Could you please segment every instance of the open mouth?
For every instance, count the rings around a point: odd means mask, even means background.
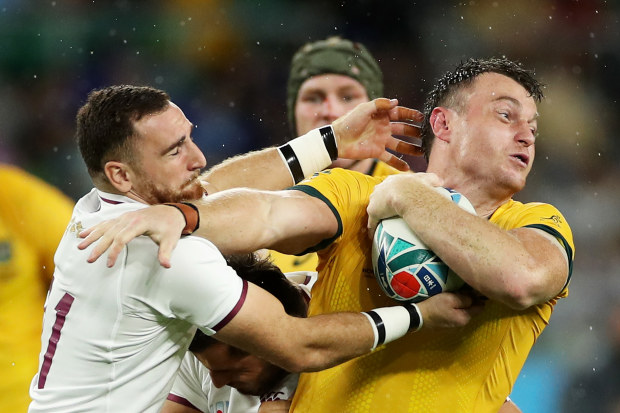
[[[525,166],[527,166],[529,162],[529,156],[525,154],[514,154],[513,153],[512,158],[516,159]]]

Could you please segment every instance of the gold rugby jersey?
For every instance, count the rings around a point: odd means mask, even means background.
[[[312,252],[300,255],[299,256],[283,254],[277,251],[271,250],[269,253],[272,260],[284,273],[300,271],[315,271],[318,264],[318,257],[316,253]],[[376,177],[380,177],[399,173],[398,170],[381,161],[375,159],[370,170],[368,171],[367,175]]]
[[[497,412],[509,394],[531,348],[548,322],[557,299],[568,295],[566,286],[558,296],[547,302],[522,311],[513,310],[497,302],[488,301],[483,312],[462,329],[421,330],[380,347],[371,353],[322,372],[302,374],[293,402],[293,411],[298,412],[448,412],[452,413]],[[374,277],[371,262],[371,241],[366,233],[366,207],[373,188],[383,180],[340,169],[335,169],[317,174],[294,188],[321,199],[332,209],[339,222],[338,234],[315,247],[319,250],[319,277],[313,288],[309,315],[342,311],[364,311],[378,307],[394,305],[394,301],[385,296]],[[511,200],[496,211],[489,220],[505,230],[524,226],[540,228],[554,235],[567,251],[571,269],[574,248],[571,231],[564,218],[556,208],[548,204],[535,203],[523,204]]]
[[[17,168],[0,164],[0,353],[0,412],[26,412],[31,399],[28,394],[30,383],[37,370],[45,295],[54,270],[53,258],[57,247],[71,217],[73,202],[58,190],[41,180]]]

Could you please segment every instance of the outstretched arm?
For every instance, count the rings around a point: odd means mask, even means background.
[[[338,226],[337,220],[330,208],[322,201],[299,191],[262,191],[243,188],[238,188],[217,193],[194,203],[200,213],[200,225],[194,234],[208,239],[215,244],[223,254],[232,254],[252,252],[262,248],[276,249],[284,253],[298,253],[335,234]],[[107,266],[113,266],[118,256],[126,244],[135,237],[144,234],[150,236],[159,246],[159,261],[165,267],[170,267],[170,256],[180,237],[185,224],[184,216],[175,208],[165,205],[159,205],[124,214],[115,219],[103,222],[79,234],[86,239],[78,246],[81,250],[98,240],[92,249],[88,262],[94,262],[108,249]]]
[[[290,170],[291,162],[295,162],[290,157],[290,147],[296,153],[306,176],[329,166],[332,160],[338,157],[352,159],[377,158],[400,170],[408,170],[408,165],[402,160],[390,153],[387,149],[406,155],[422,155],[421,148],[394,136],[413,138],[419,137],[419,124],[424,116],[418,111],[397,105],[398,101],[380,98],[359,105],[353,110],[335,121],[327,130],[333,130],[333,135],[326,139],[332,139],[337,152],[330,154],[317,130],[310,132],[302,138],[297,138],[298,142],[309,142],[297,145],[291,142],[278,148],[269,148],[233,157],[215,166],[205,173],[202,178],[209,194],[230,188],[243,187],[272,190],[284,189],[296,183]],[[284,158],[289,160],[288,165]]]
[[[256,355],[291,372],[314,371],[325,369],[369,352],[378,345],[397,339],[410,331],[417,330],[419,322],[411,319],[406,307],[411,305],[379,308],[371,311],[375,313],[372,318],[362,313],[338,313],[324,314],[307,318],[292,317],[285,314],[280,304],[274,297],[250,283],[246,300],[239,313],[215,335],[217,339]],[[422,317],[422,328],[446,328],[462,326],[468,323],[473,315],[480,311],[481,307],[474,306],[471,297],[462,294],[442,293],[417,304]],[[377,320],[373,317],[378,317],[385,334],[377,337]]]

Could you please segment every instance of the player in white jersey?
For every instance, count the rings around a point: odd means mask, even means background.
[[[259,358],[206,336],[198,330],[180,367],[173,387],[161,413],[191,413],[197,410],[209,413],[253,413],[267,411],[271,408],[288,406],[297,385],[298,375],[287,372]],[[311,285],[316,281],[317,272],[300,272],[284,274],[274,265],[264,259],[258,259],[253,255],[231,257],[226,260],[242,279],[260,286],[273,295],[281,302],[287,314],[298,317],[306,317]]]
[[[181,250],[172,257],[173,267],[169,269],[156,268],[152,259],[156,254],[156,246],[147,239],[138,239],[128,245],[121,263],[109,269],[103,263],[90,265],[85,273],[86,252],[75,248],[79,240],[76,235],[79,225],[88,225],[145,206],[129,198],[94,190],[76,204],[70,227],[61,242],[56,255],[66,258],[58,261],[53,286],[47,299],[42,338],[48,338],[48,343],[43,342],[43,362],[32,387],[34,400],[29,411],[67,411],[77,407],[86,411],[158,411],[180,361],[197,325],[212,334],[217,331],[238,312],[247,292],[247,284],[237,277],[216,248],[208,241],[188,237],[180,241]]]
[[[96,188],[79,201],[55,257],[56,274],[46,302],[39,369],[31,384],[31,412],[116,411],[159,412],[197,325],[204,333],[294,372],[324,369],[368,352],[376,345],[393,340],[421,326],[423,317],[437,326],[463,325],[469,321],[471,299],[450,293],[415,305],[375,309],[372,314],[342,313],[305,318],[289,317],[275,298],[259,288],[238,278],[212,243],[191,237],[184,238],[170,260],[174,268],[159,268],[156,246],[146,238],[133,240],[123,248],[119,262],[108,267],[103,263],[87,264],[92,249],[80,251],[78,235],[81,229],[151,204],[167,202],[182,210],[192,207],[179,201],[201,199],[205,190],[198,174],[206,164],[204,156],[191,139],[192,125],[164,91],[148,87],[114,86],[92,92],[77,116],[77,135],[80,151]],[[337,156],[357,138],[361,148],[360,157],[377,156],[368,154],[368,148],[384,153],[385,145],[398,145],[390,135],[399,131],[390,126],[392,120],[412,119],[412,112],[394,107],[396,102],[376,100],[359,106],[333,125],[300,138],[304,156],[294,142],[254,155],[254,163],[243,162],[240,170],[251,179],[261,176],[267,187],[271,178],[306,176],[312,168],[323,169],[332,157]],[[241,181],[228,173],[208,188],[226,188],[225,179]],[[199,225],[199,221],[188,220],[182,233],[191,234]],[[369,140],[380,138],[381,142],[372,146]],[[378,336],[379,321],[386,326]]]

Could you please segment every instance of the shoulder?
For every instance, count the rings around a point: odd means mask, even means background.
[[[537,202],[523,203],[511,200],[503,205],[491,216],[490,220],[502,228],[509,230],[514,228],[527,227],[541,230],[546,232],[557,238],[567,251],[570,258],[574,253],[574,242],[571,228],[564,216],[556,207],[550,204]]]
[[[365,202],[376,185],[382,181],[385,177],[375,177],[366,175],[361,173],[340,168],[335,168],[316,173],[312,177],[289,189],[298,190],[315,197],[330,201],[336,205],[340,203],[350,205],[358,201]]]

